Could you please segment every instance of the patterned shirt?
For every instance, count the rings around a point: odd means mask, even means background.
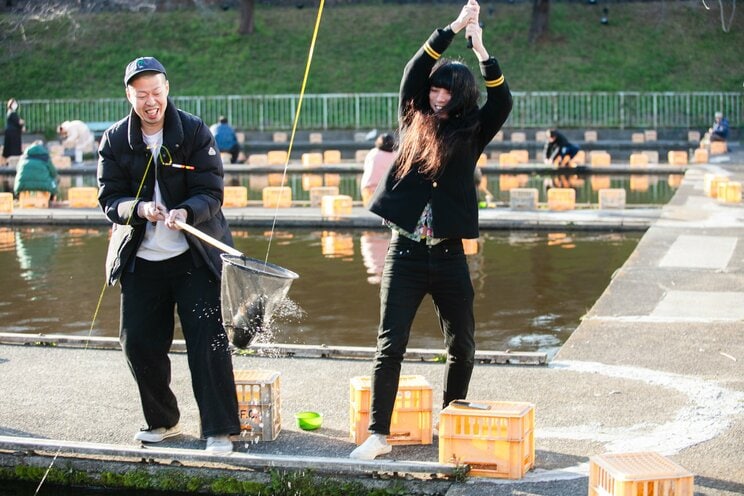
[[[432,216],[431,203],[427,202],[413,232],[408,232],[395,224],[387,220],[384,221],[387,226],[395,233],[402,235],[412,240],[419,242],[425,240],[427,245],[436,245],[445,239],[441,238],[437,238],[433,237],[433,231],[431,227],[432,223]]]

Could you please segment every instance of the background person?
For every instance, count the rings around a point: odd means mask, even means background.
[[[121,317],[120,340],[131,371],[138,386],[147,427],[134,435],[137,441],[155,443],[180,433],[178,404],[170,386],[170,363],[168,355],[174,332],[174,308],[178,313],[185,339],[193,389],[200,412],[201,430],[208,451],[230,452],[234,448],[229,436],[240,432],[237,400],[228,338],[222,326],[220,302],[221,251],[194,238],[187,238],[175,222],[182,221],[231,246],[232,238],[221,209],[223,197],[223,172],[221,159],[209,129],[199,118],[178,109],[169,98],[169,85],[164,67],[153,56],[134,59],[126,68],[124,80],[127,98],[132,107],[130,114],[105,131],[99,150],[99,201],[106,215],[113,225],[106,265],[107,282],[112,285],[119,281],[121,285]]]
[[[728,120],[724,117],[722,112],[719,111],[714,113],[714,122],[708,133],[710,141],[726,141],[728,137],[729,131],[729,124]]]
[[[372,374],[369,438],[350,454],[351,458],[369,460],[391,451],[392,447],[387,443],[402,363],[414,317],[425,295],[431,294],[444,337],[447,354],[444,377],[443,405],[466,397],[473,368],[475,351],[473,301],[475,295],[461,239],[479,237],[477,197],[473,173],[479,156],[501,127],[511,111],[512,97],[498,63],[483,46],[481,29],[478,24],[479,4],[470,0],[450,25],[435,31],[405,66],[400,88],[399,145],[398,157],[375,194],[369,210],[383,218],[393,231],[383,270],[380,293],[381,314]],[[462,29],[471,40],[486,85],[487,101],[478,108],[479,88],[472,72],[462,63],[439,59],[457,34]]]
[[[7,102],[6,109],[6,122],[4,136],[3,157],[6,158],[13,156],[20,156],[22,153],[22,134],[25,129],[25,121],[21,119],[18,113],[19,104],[14,98],[10,98]]]
[[[37,140],[32,143],[24,152],[19,159],[16,172],[13,191],[16,197],[23,191],[35,192],[36,191],[45,191],[50,193],[50,199],[52,199],[58,194],[57,181],[57,171],[50,158],[49,152],[41,140]]]
[[[396,156],[396,152],[394,150],[395,140],[392,134],[387,133],[383,133],[376,138],[375,147],[368,152],[365,158],[364,165],[364,171],[361,179],[360,186],[363,204],[367,206],[380,181],[390,168]]]
[[[238,161],[240,150],[240,145],[237,139],[237,136],[234,130],[228,123],[228,119],[223,116],[219,116],[218,123],[211,125],[210,130],[215,138],[215,139],[219,152],[231,153],[231,163],[237,163]]]
[[[87,125],[82,120],[74,120],[70,121],[65,121],[59,125],[57,130],[59,135],[62,140],[62,145],[66,148],[74,149],[74,157],[75,163],[82,163],[84,153],[90,153],[94,151],[94,146],[95,140],[93,134]]]
[[[546,165],[555,165],[559,167],[571,167],[573,159],[579,151],[579,147],[571,143],[564,135],[553,129],[549,129],[546,133],[547,140],[544,149],[544,160]]]

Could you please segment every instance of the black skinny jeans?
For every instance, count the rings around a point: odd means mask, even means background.
[[[447,354],[447,362],[445,368],[443,402],[446,407],[452,400],[466,398],[474,363],[475,346],[473,304],[474,292],[461,239],[446,240],[432,246],[401,236],[391,241],[385,261],[380,290],[381,316],[373,368],[371,408],[369,432],[389,435],[391,419],[398,388],[401,366],[408,342],[412,323],[418,308],[426,294],[431,294],[443,333]]]
[[[150,428],[171,427],[179,421],[180,415],[176,398],[170,387],[171,366],[168,354],[174,336],[174,308],[177,308],[185,339],[193,390],[199,408],[202,436],[238,434],[240,430],[237,399],[228,339],[221,323],[220,284],[205,265],[198,268],[193,266],[191,253],[187,252],[167,260],[155,262],[137,258],[134,272],[126,272],[122,278],[120,340],[131,371],[139,389],[145,420]]]

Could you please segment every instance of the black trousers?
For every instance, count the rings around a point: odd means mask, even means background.
[[[412,323],[418,308],[427,293],[432,296],[447,350],[447,362],[445,368],[443,403],[446,407],[452,400],[466,398],[473,367],[475,350],[473,304],[474,292],[461,240],[446,240],[436,245],[430,246],[399,236],[391,242],[386,258],[381,283],[381,317],[378,331],[377,346],[373,367],[369,432],[390,435],[390,424],[399,382],[401,366],[408,342]]]
[[[174,335],[174,309],[177,309],[185,340],[193,390],[199,408],[202,437],[240,433],[238,407],[228,338],[221,324],[220,284],[206,266],[195,268],[189,251],[169,260],[154,262],[136,258],[134,272],[126,272],[122,278],[120,340],[129,366],[138,386],[146,422],[150,428],[171,427],[179,421],[180,415],[176,398],[170,387],[171,366],[168,354]]]

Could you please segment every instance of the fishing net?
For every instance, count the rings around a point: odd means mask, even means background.
[[[274,312],[285,298],[294,279],[299,278],[298,274],[274,264],[242,256],[223,254],[221,256],[223,262],[221,288],[223,325],[232,344],[242,349],[250,345],[257,335],[267,329]]]

